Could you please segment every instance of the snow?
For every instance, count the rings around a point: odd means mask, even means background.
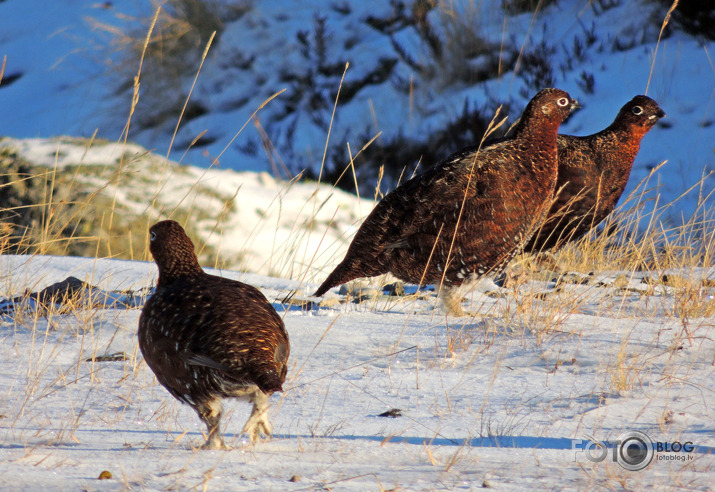
[[[444,318],[433,291],[408,287],[409,297],[380,296],[357,304],[329,293],[335,304],[308,311],[283,303],[290,294],[311,292],[343,255],[355,229],[375,204],[325,185],[301,181],[285,182],[268,175],[265,155],[240,151],[257,134],[251,124],[229,145],[231,139],[260,104],[287,85],[280,77],[280,68],[310,69],[299,53],[296,32],[313,29],[316,9],[283,0],[257,5],[228,26],[207,60],[194,95],[210,112],[181,126],[177,142],[188,142],[205,129],[216,142],[184,154],[179,145],[166,158],[173,126],[131,133],[127,146],[118,137],[130,111],[126,93],[116,93],[116,54],[106,54],[107,39],[93,20],[126,28],[133,15],[148,14],[148,2],[0,0],[0,57],[8,56],[1,94],[0,146],[10,146],[34,164],[60,168],[81,164],[113,169],[122,161],[124,188],[92,173],[76,176],[80,183],[116,196],[128,212],[160,218],[187,202],[210,218],[197,220],[195,243],[212,245],[226,259],[227,269],[209,271],[258,286],[283,317],[291,340],[290,368],[283,392],[270,397],[274,438],[251,447],[239,432],[250,410],[245,404],[227,401],[223,427],[231,452],[198,450],[204,429],[195,414],[158,385],[137,347],[138,305],[87,303],[44,310],[31,303],[0,309],[0,490],[218,489],[223,490],[411,490],[656,488],[710,490],[715,479],[715,318],[709,309],[687,311],[687,306],[713,306],[715,270],[711,265],[658,272],[599,272],[588,282],[556,286],[552,280],[531,280],[515,291],[470,292],[465,308],[478,313],[474,318]],[[713,169],[715,71],[710,58],[714,47],[676,31],[655,49],[655,23],[634,30],[632,21],[653,14],[656,3],[636,1],[597,11],[609,2],[556,3],[534,19],[527,14],[506,18],[481,3],[478,18],[491,39],[512,38],[531,47],[545,37],[558,41],[553,67],[564,65],[572,39],[594,26],[599,44],[568,71],[555,70],[557,85],[573,93],[585,108],[563,125],[565,133],[588,134],[609,125],[618,109],[635,94],[648,90],[669,116],[643,140],[626,195],[660,162],[667,161],[650,183],[660,186],[660,203],[669,203]],[[511,100],[519,110],[526,102],[524,81],[510,72],[496,80],[444,89],[430,84],[417,85],[412,101],[391,81],[366,87],[350,101],[338,104],[330,143],[354,142],[367,125],[385,135],[427,133],[460,112],[465,100],[480,105]],[[7,299],[38,291],[71,275],[97,287],[110,303],[128,292],[146,293],[156,280],[156,266],[151,261],[0,255],[0,296]],[[396,56],[388,39],[362,22],[368,14],[383,15],[390,9],[385,2],[351,3],[353,14],[341,15],[333,2],[321,11],[330,30],[329,62],[350,63],[345,82],[361,79],[380,57]],[[660,452],[645,470],[631,473],[609,459],[592,464],[578,448],[588,439],[613,442],[627,431],[645,432],[654,442],[693,442],[693,452]],[[281,120],[286,93],[258,112],[280,153],[293,117],[297,121],[293,145],[301,159],[317,170],[328,131],[304,110]],[[713,176],[669,209],[666,216],[688,218],[699,197],[713,191]],[[394,35],[405,47],[425,58],[426,48],[408,28]],[[662,272],[682,276],[694,289],[652,283]],[[582,70],[595,74],[595,93],[583,95],[578,82]],[[249,70],[226,63],[238,54],[256,59]],[[232,199],[236,205],[217,229],[216,213]],[[337,89],[340,73],[318,89],[329,96]],[[401,62],[395,72],[406,81],[416,74]],[[634,45],[619,51],[614,43],[631,39]],[[396,419],[378,416],[399,408]],[[113,478],[97,481],[105,469]],[[223,151],[219,165],[209,165]]]
[[[291,168],[319,170],[334,100],[345,63],[349,63],[344,86],[364,78],[381,59],[398,59],[393,75],[383,82],[366,86],[349,100],[338,101],[329,144],[355,148],[361,135],[427,134],[462,111],[465,101],[491,109],[504,102],[512,102],[516,118],[530,96],[542,87],[528,87],[521,73],[506,65],[501,77],[474,84],[424,79],[399,57],[389,37],[365,23],[368,16],[389,17],[394,7],[383,2],[340,3],[326,1],[319,5],[299,6],[289,0],[276,0],[269,5],[255,4],[240,17],[227,23],[205,62],[192,98],[208,112],[181,124],[170,158],[206,168],[218,157],[221,167],[242,171],[265,171],[271,168],[252,123],[232,140],[253,112],[278,91],[289,89],[257,113],[275,148],[272,157],[288,159]],[[497,45],[505,41],[524,50],[538,49],[543,39],[555,50],[549,61],[556,84],[578,98],[584,109],[563,125],[562,132],[580,135],[593,133],[609,125],[620,107],[636,94],[646,93],[656,99],[668,115],[644,140],[625,196],[659,163],[667,161],[651,181],[661,192],[660,204],[676,201],[662,216],[676,222],[690,217],[698,203],[698,189],[678,200],[679,195],[714,170],[712,144],[715,138],[715,72],[711,58],[715,45],[674,29],[656,45],[665,8],[657,2],[643,0],[627,2],[561,2],[549,6],[536,16],[527,13],[509,17],[489,3],[451,2],[427,15],[438,36],[444,31],[443,17],[473,24],[476,32]],[[119,90],[120,78],[134,76],[138,67],[121,68],[125,60],[117,50],[116,40],[98,25],[143,37],[138,18],[152,17],[150,2],[110,2],[54,0],[50,6],[38,0],[0,2],[0,56],[7,56],[6,81],[0,87],[0,107],[13,117],[0,119],[0,134],[18,138],[72,135],[119,140],[130,112],[131,90]],[[141,129],[135,125],[144,105],[160,104],[143,98],[169,99],[170,95],[152,93],[147,81],[140,92],[140,102],[129,139],[161,154],[168,153],[178,115],[153,128]],[[436,64],[414,28],[406,27],[391,36],[422,64]],[[298,34],[306,31],[308,42],[313,44],[318,16],[324,17],[327,33],[325,60],[318,60],[314,50],[303,53]],[[592,31],[597,37],[579,57],[572,51],[575,38],[585,43]],[[184,152],[184,147],[203,132],[213,141]],[[303,76],[313,73],[314,84],[305,88],[285,76]],[[594,75],[593,93],[586,93],[581,84],[582,72]],[[331,75],[315,75],[320,62],[342,68]],[[701,183],[705,195],[715,188],[713,175]],[[311,94],[322,100],[320,110],[311,110]],[[401,89],[406,80],[415,82],[409,93]],[[193,80],[193,70],[186,74],[185,91]],[[418,163],[404,162],[409,172]],[[196,46],[197,57],[205,47]],[[255,154],[244,150],[254,145]],[[445,155],[459,149],[445,149]],[[437,74],[445,70],[437,64]]]
[[[98,172],[73,173],[73,195],[79,190],[87,194],[94,192],[112,199],[116,196],[127,215],[140,216],[148,211],[154,219],[168,218],[178,210],[189,210],[193,224],[200,232],[199,241],[214,248],[224,264],[234,268],[259,273],[269,273],[293,277],[322,275],[342,258],[360,222],[374,208],[374,203],[324,184],[299,181],[286,182],[275,179],[266,173],[244,172],[183,166],[150,152],[138,145],[86,140],[77,138],[59,137],[50,139],[33,138],[29,139],[0,138],[0,150],[7,148],[34,165],[57,169],[94,166]],[[114,169],[122,169],[119,178],[109,178]]]
[[[708,489],[712,485],[715,444],[712,409],[715,401],[713,318],[688,318],[687,331],[673,307],[679,291],[665,285],[648,293],[623,292],[608,284],[619,272],[599,274],[600,284],[572,285],[540,301],[529,295],[553,290],[553,282],[527,282],[516,298],[472,294],[467,307],[480,312],[478,318],[446,319],[435,308],[435,297],[388,298],[303,312],[280,303],[299,281],[252,274],[209,270],[259,287],[283,317],[291,340],[290,367],[283,393],[270,398],[274,438],[251,447],[239,431],[250,410],[245,403],[229,402],[223,429],[232,452],[196,450],[204,440],[199,418],[160,387],[142,360],[136,342],[139,309],[75,308],[69,312],[18,310],[0,323],[0,396],[0,489],[107,490],[140,489],[299,490],[305,489],[362,490],[380,488],[469,490],[486,484],[498,490],[522,490],[526,487],[551,488],[640,487]],[[156,281],[156,268],[152,263],[101,259],[7,255],[0,257],[1,293],[6,296],[39,289],[71,275],[107,291],[147,288]],[[690,453],[658,453],[647,469],[631,473],[612,462],[590,463],[579,450],[583,440],[615,441],[624,431],[644,431],[654,442],[691,442],[697,447]],[[628,285],[645,290],[648,272],[635,272]],[[686,271],[695,278],[715,278],[715,269]],[[97,363],[92,357],[120,353],[127,359]],[[393,407],[401,410],[399,418],[378,417]],[[98,475],[106,469],[114,478],[98,483]],[[614,386],[618,375],[625,377],[626,387]],[[677,455],[684,461],[662,461]]]

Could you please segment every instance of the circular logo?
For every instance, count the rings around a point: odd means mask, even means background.
[[[590,441],[584,448],[584,452],[588,460],[592,462],[600,462],[604,460],[607,456],[608,452],[608,448],[606,443],[595,441]]]
[[[617,463],[629,471],[638,471],[648,467],[654,456],[654,447],[650,438],[644,433],[637,431],[630,431],[621,435],[618,439],[619,443],[617,451]]]

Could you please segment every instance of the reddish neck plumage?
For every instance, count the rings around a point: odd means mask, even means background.
[[[526,121],[524,127],[520,128],[519,138],[526,139],[538,150],[541,155],[536,158],[531,160],[533,167],[537,171],[555,172],[557,165],[557,160],[555,157],[557,153],[557,135],[560,122],[560,118],[546,118],[542,117],[533,122]]]
[[[547,143],[552,143],[555,147],[557,133],[562,120],[558,115],[531,115],[522,117],[519,123],[519,127],[514,131],[517,137],[532,139]]]
[[[649,129],[643,126],[637,125],[619,125],[616,122],[603,131],[604,135],[612,134],[614,136],[603,140],[612,146],[610,154],[619,154],[615,164],[620,164],[620,167],[630,168],[639,150],[642,139]]]

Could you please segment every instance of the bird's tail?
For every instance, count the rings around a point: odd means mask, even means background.
[[[387,268],[383,268],[379,266],[379,262],[375,261],[372,265],[368,266],[360,263],[342,261],[330,274],[313,295],[319,297],[325,294],[330,288],[341,285],[351,280],[358,278],[376,276],[389,272]]]
[[[282,391],[282,384],[285,378],[285,375],[281,376],[274,366],[269,366],[268,367],[264,367],[257,371],[254,378],[256,384],[265,394],[271,394],[276,391]]]
[[[353,276],[347,275],[342,263],[333,270],[327,278],[320,286],[313,295],[319,297],[324,295],[331,288],[342,284],[357,277]]]

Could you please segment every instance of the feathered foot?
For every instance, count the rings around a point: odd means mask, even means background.
[[[457,317],[477,317],[481,315],[475,311],[465,311],[462,307],[462,302],[467,294],[474,291],[480,291],[484,295],[492,296],[492,292],[500,292],[503,290],[494,284],[490,278],[482,277],[484,278],[475,278],[466,282],[460,286],[444,286],[439,293],[439,298],[446,315]]]
[[[268,419],[268,395],[256,388],[256,391],[251,395],[250,400],[253,404],[252,412],[248,420],[241,431],[249,435],[251,444],[255,444],[261,435],[270,437],[272,433],[272,427]]]
[[[207,425],[208,439],[201,447],[201,449],[218,450],[226,450],[230,449],[225,444],[222,436],[220,432],[220,422],[222,414],[222,407],[220,399],[215,399],[208,402],[201,404],[196,410],[200,418]]]
[[[463,294],[463,289],[460,287],[443,287],[439,295],[442,306],[447,316],[461,317],[470,316],[475,316],[475,314],[468,312],[463,309],[461,304],[464,297]]]

